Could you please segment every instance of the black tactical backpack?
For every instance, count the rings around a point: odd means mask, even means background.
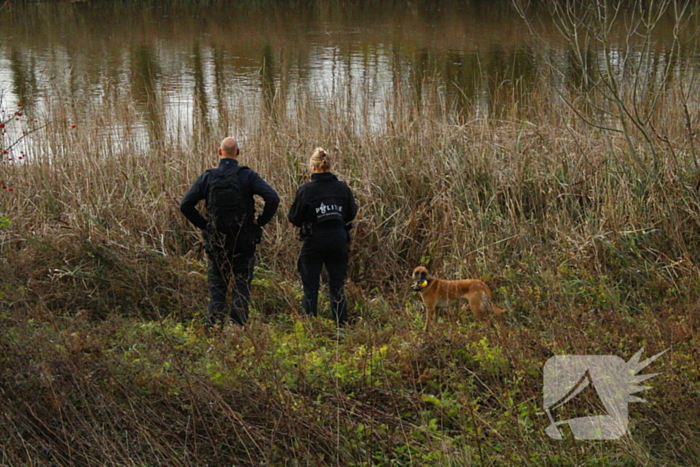
[[[244,167],[237,166],[233,170],[225,172],[217,168],[209,170],[210,175],[208,196],[206,201],[207,211],[210,223],[219,233],[228,234],[237,234],[240,230],[245,220],[246,214],[245,203],[243,197],[243,187],[237,173]]]

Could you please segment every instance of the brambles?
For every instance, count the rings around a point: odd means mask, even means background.
[[[0,92],[0,162],[5,163],[15,161],[21,161],[26,157],[25,150],[16,150],[26,138],[33,133],[38,131],[45,126],[40,125],[38,119],[29,116],[27,112],[31,112],[31,107],[27,108],[26,104],[20,102],[17,105],[17,110],[5,109],[4,93]]]
[[[27,137],[45,127],[39,124],[39,120],[30,116],[31,111],[31,107],[21,102],[15,105],[17,110],[7,109],[5,105],[5,95],[3,90],[0,90],[0,167],[10,164],[23,163],[27,156],[25,150],[20,148]],[[7,177],[7,180],[0,181],[0,197],[4,194],[12,194],[15,190],[15,183],[11,181],[10,172],[4,172],[3,177]],[[10,221],[4,215],[0,220],[3,224]]]

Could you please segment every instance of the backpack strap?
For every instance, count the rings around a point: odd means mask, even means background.
[[[238,166],[235,166],[232,172],[234,175],[238,175],[239,172],[243,169],[250,169],[248,168],[250,167],[237,165]],[[214,167],[206,170],[206,172],[211,173],[219,172],[220,171],[220,167]]]

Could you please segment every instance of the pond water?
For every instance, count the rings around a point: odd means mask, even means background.
[[[544,44],[533,41],[523,20],[509,1],[339,1],[335,0],[263,1],[226,2],[119,2],[93,1],[29,3],[4,2],[0,8],[0,87],[5,110],[27,105],[45,119],[73,124],[122,112],[130,117],[127,126],[140,130],[145,140],[161,139],[164,133],[186,135],[195,127],[216,128],[240,110],[248,115],[292,113],[302,98],[340,106],[347,115],[373,128],[382,126],[398,98],[419,104],[429,96],[438,98],[457,121],[461,116],[488,115],[498,117],[515,101],[526,111],[530,95],[556,100],[556,89],[579,85],[576,60],[566,44],[557,40],[557,30],[548,20],[535,22]],[[663,20],[648,54],[634,63],[656,77],[668,64],[672,43],[673,21]],[[628,61],[626,33],[620,32],[610,51],[619,54],[620,77]],[[693,47],[683,47],[673,60],[698,64],[697,53]],[[558,63],[559,74],[545,73],[546,63]],[[596,67],[597,51],[593,50],[590,65]],[[692,73],[686,66],[678,73]]]

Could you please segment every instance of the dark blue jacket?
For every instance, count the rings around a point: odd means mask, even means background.
[[[294,225],[300,227],[305,223],[315,226],[330,228],[344,228],[348,224],[353,221],[357,213],[357,207],[351,189],[343,182],[339,181],[335,175],[329,172],[312,174],[312,181],[303,185],[298,189],[293,203],[288,214],[288,220]]]
[[[238,174],[243,190],[243,196],[247,217],[252,222],[255,218],[255,205],[254,194],[262,197],[264,201],[263,211],[257,218],[258,225],[263,226],[271,220],[279,205],[280,200],[277,194],[256,172],[245,166],[239,170]],[[207,200],[208,196],[210,173],[206,170],[196,181],[182,199],[180,205],[180,210],[193,225],[202,230],[206,230],[208,221],[196,207],[200,200]],[[225,171],[232,170],[239,165],[237,160],[229,158],[221,158],[218,169]]]

